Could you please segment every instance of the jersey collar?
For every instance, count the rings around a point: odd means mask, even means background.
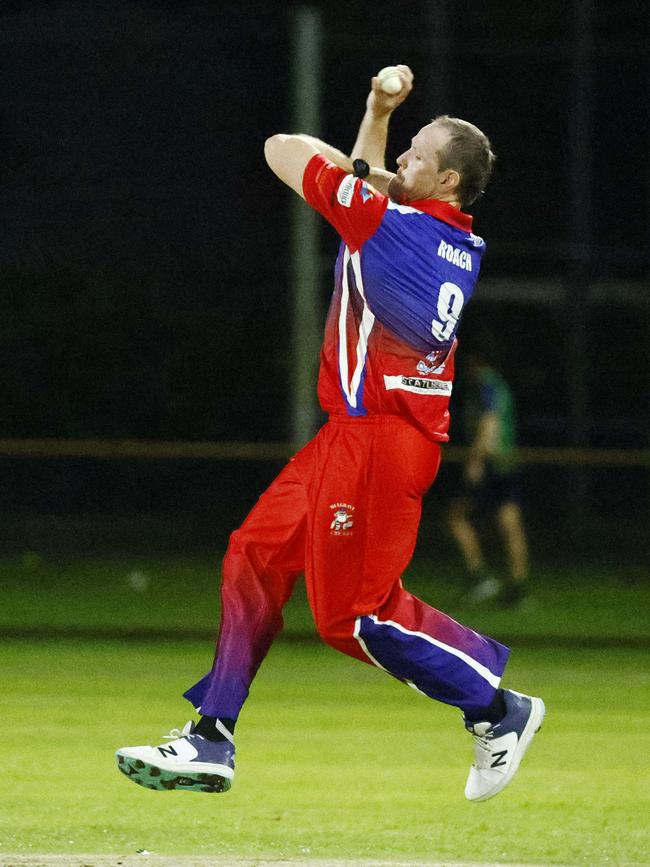
[[[438,199],[430,198],[426,199],[413,201],[406,203],[411,207],[429,214],[442,221],[467,232],[471,231],[473,220],[472,215],[463,212],[446,202]]]

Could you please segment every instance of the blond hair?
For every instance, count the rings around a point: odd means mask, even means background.
[[[490,178],[496,157],[492,151],[489,139],[478,127],[466,121],[446,115],[442,115],[435,118],[433,122],[447,130],[450,138],[438,154],[439,162],[439,170],[452,169],[458,172],[460,179],[457,191],[461,207],[471,205],[483,192]]]

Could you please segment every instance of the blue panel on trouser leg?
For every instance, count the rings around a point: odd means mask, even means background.
[[[373,618],[365,616],[360,618],[358,633],[370,654],[382,667],[401,680],[412,682],[417,688],[431,698],[462,708],[488,705],[493,698],[498,676],[491,675],[492,683],[468,662],[439,644],[413,633],[403,631],[388,623],[376,622]]]
[[[212,673],[209,672],[199,681],[183,693],[183,697],[192,703],[196,709],[200,708],[207,690]]]

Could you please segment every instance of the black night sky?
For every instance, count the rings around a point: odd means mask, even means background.
[[[3,229],[0,240],[1,437],[113,437],[282,441],[288,434],[289,371],[288,194],[265,166],[262,146],[269,133],[291,130],[291,26],[294,4],[251,2],[4,2],[0,8],[0,132]],[[647,441],[647,304],[650,226],[649,15],[634,2],[455,2],[447,4],[445,53],[436,59],[431,40],[443,4],[432,2],[316,2],[323,20],[323,129],[311,130],[345,150],[352,146],[372,73],[388,63],[408,62],[416,74],[416,90],[394,119],[388,157],[392,161],[415,131],[437,113],[469,118],[489,134],[499,158],[496,178],[475,211],[476,229],[488,242],[484,280],[557,282],[572,291],[572,280],[625,283],[625,292],[594,300],[587,311],[588,444],[643,446]],[[476,322],[497,333],[519,402],[524,442],[562,445],[570,412],[566,351],[576,307],[528,304],[520,299],[481,303],[480,287],[464,327],[469,338]],[[572,143],[578,32],[572,16],[578,7],[593,9],[593,37],[583,78],[591,125],[589,136]],[[583,225],[586,259],[576,266],[575,225]],[[335,256],[336,238],[323,228],[324,264]],[[582,184],[583,222],[575,214],[576,176]],[[329,264],[323,271],[322,302],[324,311],[330,290]],[[443,92],[445,104],[431,104]],[[621,389],[602,388],[617,380]]]

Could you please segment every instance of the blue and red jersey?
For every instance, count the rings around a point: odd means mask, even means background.
[[[400,415],[435,441],[447,441],[457,327],[463,309],[476,285],[485,243],[471,232],[473,218],[441,200],[429,199],[411,202],[408,206],[394,203],[365,182],[339,168],[318,154],[306,166],[302,185],[306,201],[334,226],[342,240],[335,268],[335,288],[326,323],[318,385],[320,405],[328,414],[355,416]]]

